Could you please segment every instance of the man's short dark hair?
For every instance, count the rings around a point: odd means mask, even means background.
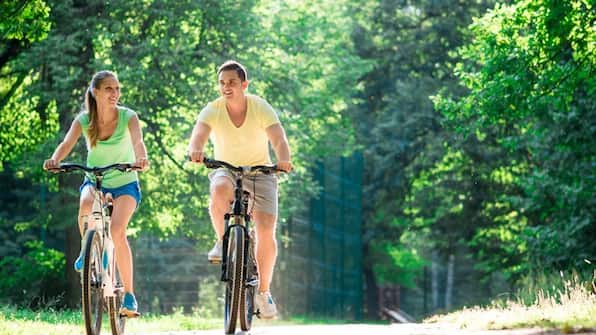
[[[219,75],[221,72],[226,71],[232,70],[236,71],[241,81],[246,81],[248,76],[246,71],[243,65],[236,61],[232,60],[229,60],[225,62],[218,68],[217,74]]]

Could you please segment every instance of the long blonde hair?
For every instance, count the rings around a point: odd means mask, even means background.
[[[99,136],[98,115],[97,106],[97,102],[93,93],[93,89],[95,88],[99,89],[101,84],[104,79],[108,77],[112,77],[117,80],[116,74],[110,71],[104,70],[105,71],[100,71],[95,74],[94,75],[91,80],[89,86],[85,95],[85,109],[89,115],[89,126],[87,132],[89,143],[91,147],[95,147],[97,143]]]

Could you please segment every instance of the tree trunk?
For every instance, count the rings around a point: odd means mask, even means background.
[[[66,240],[65,250],[66,266],[65,273],[67,281],[67,291],[65,297],[65,303],[70,308],[79,308],[81,301],[81,294],[80,275],[73,269],[74,262],[78,256],[80,251],[81,237],[79,231],[78,224],[76,221],[71,226],[65,229]]]
[[[366,287],[365,292],[366,296],[365,301],[365,315],[370,319],[379,319],[378,298],[378,287],[375,280],[373,271],[370,265],[365,264],[363,268],[365,279],[365,285]],[[366,255],[362,258],[366,259]],[[364,250],[366,251],[366,247]]]
[[[431,285],[432,307],[432,311],[436,311],[439,307],[439,273],[438,254],[437,250],[432,252],[431,269]]]
[[[455,258],[454,254],[450,254],[448,260],[446,281],[445,302],[445,308],[446,310],[450,310],[452,305],[452,297],[454,277],[454,268]]]

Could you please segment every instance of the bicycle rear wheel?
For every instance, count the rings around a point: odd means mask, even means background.
[[[100,237],[96,231],[91,228],[85,235],[83,246],[84,263],[82,277],[82,296],[83,318],[87,335],[100,335],[101,327],[104,299],[103,298],[101,257],[102,251]]]
[[[226,334],[234,334],[241,302],[241,293],[243,286],[243,280],[242,275],[244,256],[244,231],[242,227],[238,226],[234,226],[230,228],[228,236],[228,248],[224,251],[227,253],[226,262],[227,280],[226,285],[225,300],[224,323]]]
[[[114,265],[115,272],[114,275],[115,281],[114,285],[115,291],[115,295],[112,297],[108,297],[108,312],[110,319],[110,324],[112,332],[112,335],[123,335],[124,333],[125,325],[127,317],[123,315],[120,315],[120,306],[121,306],[124,293],[123,285],[122,285],[119,273],[115,264]]]
[[[248,245],[248,257],[246,270],[246,281],[241,289],[240,308],[240,323],[242,331],[246,331],[250,330],[255,310],[254,301],[255,292],[258,284],[258,275],[254,247],[254,241],[252,233]]]

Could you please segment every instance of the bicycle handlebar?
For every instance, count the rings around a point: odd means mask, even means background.
[[[58,168],[50,168],[47,170],[56,173],[66,173],[78,170],[80,170],[97,175],[103,175],[104,172],[115,169],[124,172],[129,172],[135,170],[140,170],[140,167],[134,165],[130,163],[117,163],[99,167],[88,167],[80,164],[74,163],[61,163]]]
[[[283,170],[278,169],[276,165],[268,166],[270,165],[263,165],[239,167],[230,164],[226,162],[207,158],[203,158],[203,162],[206,167],[212,169],[220,168],[221,167],[226,168],[233,171],[242,173],[251,172],[261,172],[267,174],[278,172],[287,172]]]

